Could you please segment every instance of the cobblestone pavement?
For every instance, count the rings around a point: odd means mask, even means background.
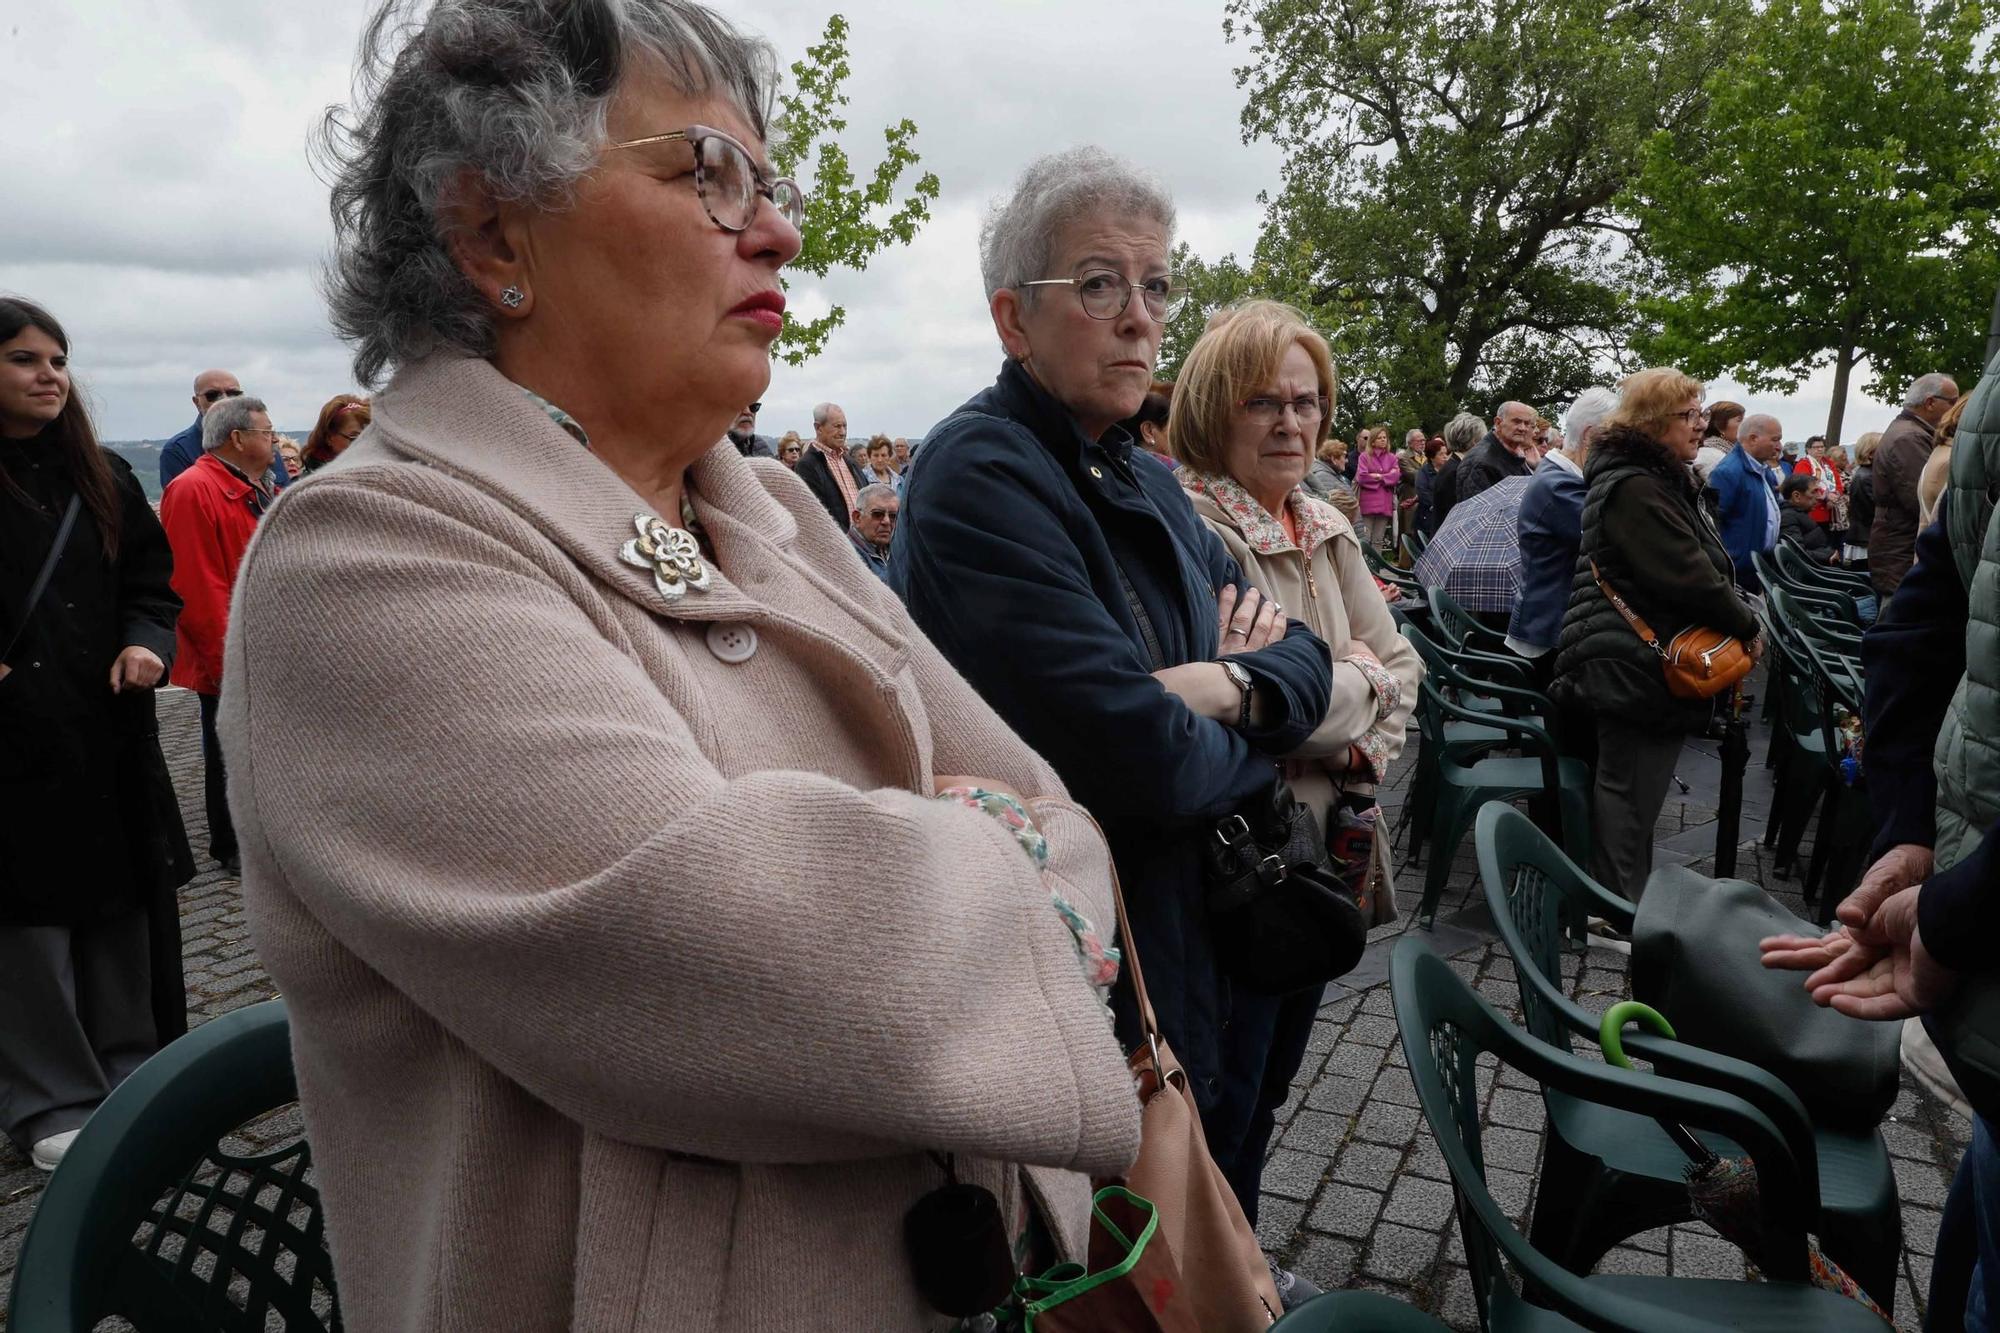
[[[1447,1173],[1418,1106],[1397,1037],[1386,978],[1389,950],[1412,926],[1422,882],[1422,869],[1406,869],[1398,882],[1402,920],[1378,930],[1359,968],[1327,989],[1305,1064],[1298,1075],[1266,1168],[1259,1231],[1267,1246],[1320,1286],[1375,1289],[1437,1314],[1456,1330],[1478,1328]],[[1895,1301],[1898,1328],[1918,1329],[1944,1193],[1971,1126],[1907,1080],[1883,1132],[1895,1162],[1907,1246]],[[181,891],[190,1021],[196,1024],[274,993],[250,945],[237,882],[210,868]],[[1506,1070],[1485,1089],[1483,1145],[1493,1195],[1523,1229],[1533,1198],[1544,1112],[1533,1082]],[[1513,966],[1485,920],[1469,840],[1458,850],[1435,932],[1417,931],[1487,998],[1520,1022]],[[1712,742],[1692,741],[1679,768],[1688,790],[1671,792],[1657,829],[1657,862],[1712,866],[1719,767]],[[1739,1252],[1701,1225],[1645,1232],[1610,1252],[1598,1271],[1734,1278],[1744,1272]],[[161,698],[162,736],[198,863],[207,867],[198,730],[193,697],[173,690]],[[16,1255],[45,1178],[0,1140],[0,1330]],[[1739,870],[1803,913],[1797,882],[1772,877],[1759,844],[1770,796],[1759,736],[1746,780]],[[1600,1008],[1626,993],[1624,957],[1592,949],[1569,959],[1568,980],[1586,1007]],[[1392,824],[1411,772],[1406,754],[1382,794]],[[296,1126],[282,1119],[256,1135],[261,1143]]]

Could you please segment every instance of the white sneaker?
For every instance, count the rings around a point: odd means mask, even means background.
[[[54,1172],[81,1130],[71,1130],[44,1138],[34,1143],[31,1152],[31,1163],[40,1170]]]
[[[1632,942],[1628,936],[1611,925],[1605,918],[1590,915],[1587,919],[1587,942],[1590,947],[1603,948],[1628,956],[1632,953]]]
[[[1913,1017],[1904,1021],[1900,1044],[1902,1062],[1922,1087],[1969,1121],[1972,1117],[1972,1109],[1931,1039],[1920,1018]]]

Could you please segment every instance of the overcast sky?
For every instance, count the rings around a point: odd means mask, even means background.
[[[370,6],[355,0],[273,5],[266,0],[70,0],[0,5],[0,80],[17,112],[0,159],[0,289],[46,303],[71,332],[74,365],[107,439],[165,438],[192,420],[191,376],[210,365],[230,370],[270,403],[281,428],[309,426],[326,397],[353,388],[346,351],[329,332],[314,275],[329,242],[325,189],[306,163],[306,136],[327,104],[345,99],[355,43]],[[838,7],[852,20],[849,149],[860,176],[878,160],[881,127],[906,114],[917,121],[923,165],[941,176],[942,198],[914,245],[881,253],[867,272],[793,285],[795,310],[815,315],[837,300],[849,313],[826,353],[803,369],[775,366],[762,429],[808,428],[811,403],[831,398],[845,405],[851,430],[916,435],[991,379],[1000,360],[979,284],[975,242],[981,214],[1033,155],[1094,140],[1161,174],[1176,194],[1183,236],[1207,257],[1253,245],[1261,215],[1256,193],[1276,183],[1279,156],[1266,144],[1241,144],[1233,68],[1246,52],[1222,41],[1220,0],[847,0]],[[837,0],[762,0],[723,9],[772,40],[786,66],[816,39]],[[1777,414],[1794,440],[1824,427],[1831,375],[1823,372],[1788,401],[1711,388]],[[1845,436],[1883,426],[1894,412],[1854,394]]]

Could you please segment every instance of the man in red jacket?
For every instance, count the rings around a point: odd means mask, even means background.
[[[203,457],[173,480],[163,494],[159,514],[174,556],[173,587],[184,603],[177,629],[177,650],[170,682],[193,691],[199,698],[211,856],[233,873],[240,869],[240,858],[227,804],[224,763],[215,728],[230,598],[242,556],[271,497],[254,478],[262,478],[273,463],[277,439],[262,400],[238,396],[217,402],[203,417]]]

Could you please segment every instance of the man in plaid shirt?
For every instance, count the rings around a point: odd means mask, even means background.
[[[1453,506],[1416,563],[1415,573],[1425,588],[1441,588],[1484,621],[1504,631],[1522,582],[1518,527],[1518,513],[1531,478],[1522,476],[1504,479]]]

